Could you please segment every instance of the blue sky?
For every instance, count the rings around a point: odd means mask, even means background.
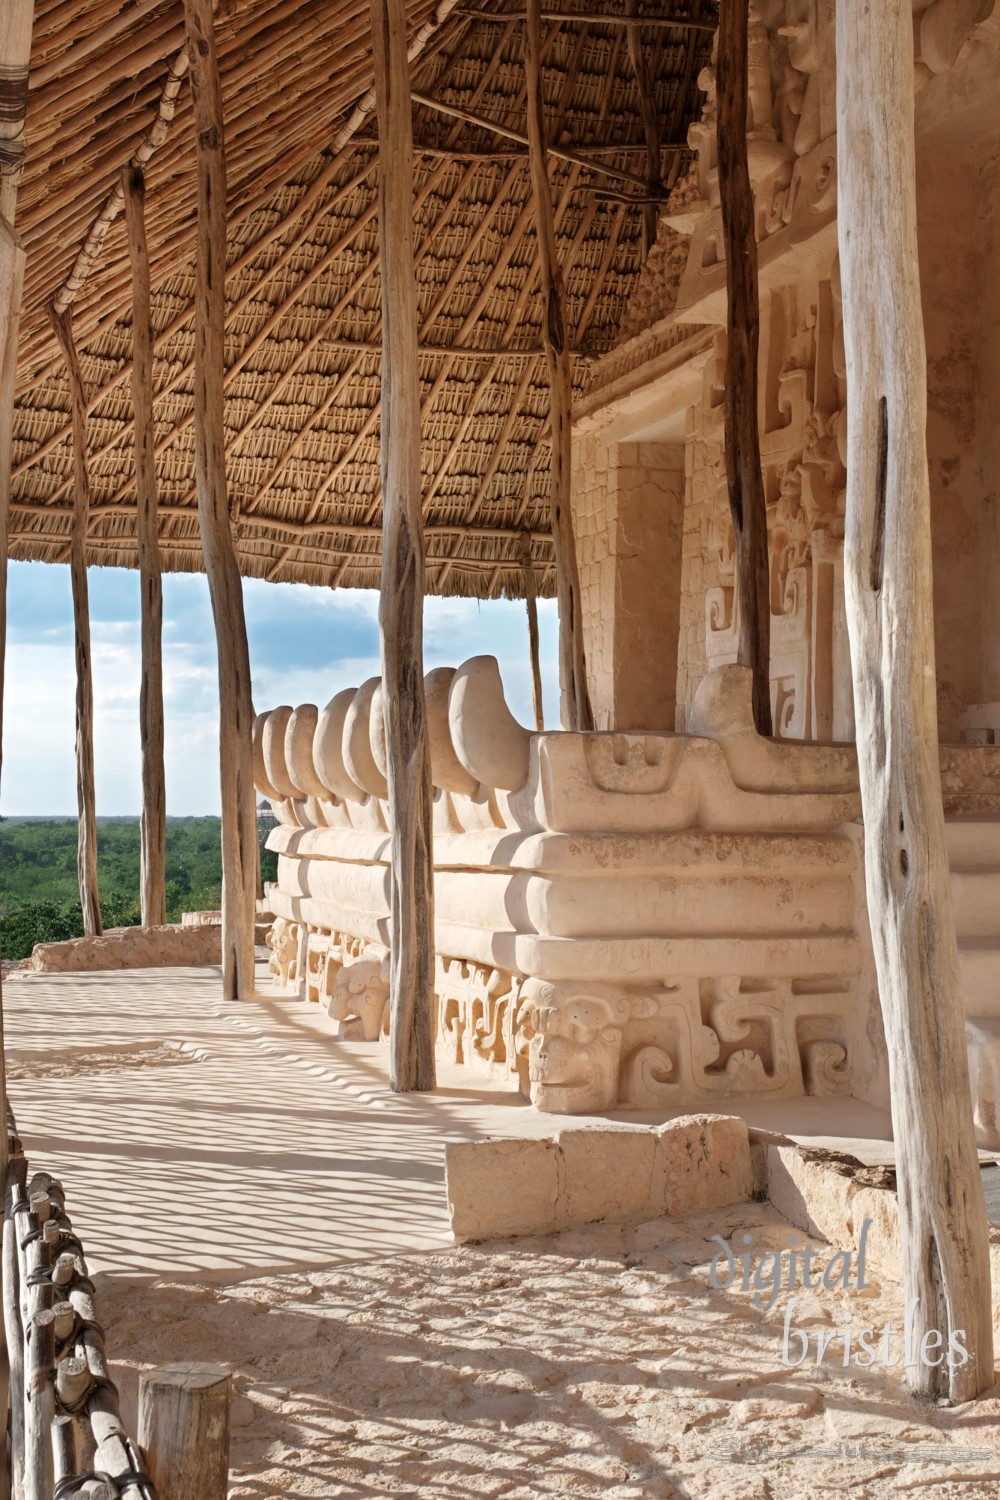
[[[74,814],[76,807],[74,745],[74,651],[69,572],[67,566],[13,562],[10,566],[3,764],[0,810],[6,815]],[[376,594],[247,579],[244,584],[255,705],[259,711],[281,703],[325,703],[336,692],[380,673]],[[164,675],[168,815],[204,814],[218,812],[217,681],[213,622],[203,575],[164,576]],[[139,813],[139,574],[129,569],[90,568],[89,577],[95,704],[96,801],[99,816]],[[456,665],[474,654],[491,653],[498,658],[512,712],[528,726],[532,721],[526,614],[523,602],[429,598],[425,606],[425,666]],[[558,723],[555,603],[547,600],[539,604],[543,685],[547,724]]]

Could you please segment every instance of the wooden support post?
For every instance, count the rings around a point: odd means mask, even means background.
[[[14,234],[17,192],[25,150],[24,126],[27,102],[34,0],[6,0],[0,13],[0,254],[0,766],[2,762],[7,616],[9,529],[13,452],[13,428],[19,321],[24,277],[24,253]],[[13,1225],[5,1215],[3,1257],[0,1267],[0,1296],[5,1314],[0,1331],[0,1413],[10,1411],[11,1464],[0,1451],[0,1500],[9,1500],[13,1465],[18,1442],[23,1458],[23,1343],[13,1344],[9,1319],[11,1297],[17,1298],[17,1284],[11,1285],[12,1269],[16,1276],[16,1249],[8,1250],[8,1240],[14,1237]],[[3,1003],[0,989],[0,1199],[6,1193],[9,1163]]]
[[[249,654],[240,575],[227,501],[224,423],[226,220],[226,189],[222,108],[211,0],[184,0],[195,120],[198,197],[198,244],[196,265],[195,406],[195,462],[200,531],[216,631],[219,669],[222,844],[222,944],[224,997],[228,999],[246,998],[254,993],[254,944],[256,829],[252,755],[253,714]]]
[[[927,371],[917,253],[912,24],[909,4],[837,0],[838,213],[848,398],[848,457],[845,575],[865,841],[867,896],[888,1050],[906,1296],[913,1313],[909,1383],[916,1392],[966,1402],[992,1385],[994,1377],[987,1222],[973,1130],[964,1031],[964,1011],[946,847],[939,763],[926,424]]]
[[[11,467],[18,322],[23,284],[24,254],[10,226],[0,216],[0,768],[2,763],[6,636]],[[0,989],[0,1198],[7,1180],[8,1160],[7,1099],[2,989]],[[20,1357],[21,1351],[8,1346],[5,1325],[0,1330],[0,1412],[9,1408],[12,1362]],[[10,1500],[10,1478],[6,1465],[0,1462],[0,1500]],[[0,1283],[6,1287],[7,1261],[5,1257],[0,1273]],[[15,1409],[11,1407],[15,1427],[18,1421]]]
[[[122,182],[132,275],[132,377],[136,462],[136,526],[141,605],[141,658],[140,725],[142,801],[140,879],[142,924],[148,926],[166,923],[165,887],[166,821],[162,663],[162,584],[158,533],[149,265],[144,216],[144,178],[141,169],[124,168]]]
[[[78,826],[77,872],[84,932],[88,937],[102,934],[102,924],[98,889],[93,737],[93,693],[86,544],[86,534],[91,501],[87,455],[87,400],[72,329],[71,310],[60,314],[50,307],[52,322],[64,356],[69,386],[72,421],[75,498],[70,541],[70,560],[75,639],[76,681],[76,743]]]
[[[6,220],[0,217],[0,768],[2,763],[3,700],[5,677],[7,597],[13,434],[17,356],[17,340],[25,261],[24,253],[14,232]]]
[[[380,148],[379,220],[382,290],[382,381],[381,472],[383,519],[383,553],[379,612],[391,835],[390,1082],[395,1091],[428,1090],[434,1088],[434,951],[431,780],[423,681],[422,620],[425,573],[421,499],[420,404],[413,238],[412,120],[404,0],[371,0],[375,92]]]
[[[544,717],[540,666],[538,618],[536,588],[531,553],[531,533],[526,530],[521,533],[520,543],[529,636],[529,649],[532,680],[532,692],[533,708],[536,730],[541,733],[544,729]]]
[[[594,726],[586,675],[580,585],[570,501],[571,474],[572,372],[566,322],[564,289],[557,254],[551,188],[547,172],[541,70],[541,0],[528,0],[525,34],[525,56],[529,153],[544,312],[542,328],[549,377],[552,443],[550,469],[551,524],[556,556],[560,676],[564,727],[577,730],[592,730]]]
[[[740,613],[738,662],[751,668],[754,719],[759,734],[771,736],[769,559],[766,508],[761,467],[758,419],[758,361],[759,327],[758,268],[753,199],[747,155],[748,65],[748,0],[721,0],[717,52],[717,153],[720,200],[725,244],[728,300],[724,425],[729,498],[735,541],[738,604]]]
[[[225,1368],[205,1364],[185,1363],[148,1371],[140,1375],[138,1443],[145,1456],[148,1471],[159,1500],[225,1500],[228,1491],[230,1374]]]

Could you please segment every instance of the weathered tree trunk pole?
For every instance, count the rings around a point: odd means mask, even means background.
[[[134,413],[136,465],[136,520],[141,602],[141,660],[140,723],[142,804],[141,813],[141,912],[143,925],[158,925],[166,922],[165,888],[166,818],[162,660],[162,582],[158,533],[149,265],[144,216],[144,180],[142,170],[126,167],[122,179],[132,276],[132,389]]]
[[[196,133],[198,228],[195,307],[195,462],[200,530],[216,631],[219,667],[222,846],[222,944],[224,997],[232,1000],[254,994],[254,928],[257,850],[252,754],[253,713],[249,656],[241,581],[227,502],[224,433],[226,186],[222,108],[211,0],[184,0]]]
[[[0,215],[0,768],[2,761],[3,699],[5,680],[6,625],[13,430],[19,318],[24,275],[25,255],[9,222]]]
[[[655,89],[651,77],[638,26],[630,24],[627,28],[627,43],[631,65],[635,76],[639,106],[646,144],[646,163],[648,184],[651,196],[660,189],[660,123],[656,105]],[[657,240],[659,212],[659,206],[654,200],[643,206],[642,258],[644,263]],[[625,13],[631,17],[638,17],[639,11],[638,0],[628,0]]]
[[[927,377],[916,234],[912,20],[910,3],[837,0],[838,211],[848,396],[848,468],[845,573],[865,838],[867,894],[888,1052],[907,1304],[916,1301],[908,1381],[916,1392],[965,1402],[992,1385],[994,1376],[987,1224],[972,1121],[964,1030],[964,1012],[945,838],[937,724],[929,491],[925,430]],[[953,1335],[969,1350],[966,1362],[946,1358]]]
[[[25,152],[24,122],[26,112],[34,0],[6,0],[0,12],[0,760],[2,764],[2,711],[5,669],[9,525],[13,419],[17,356],[17,341],[25,258],[14,233],[17,193]]]
[[[748,0],[721,0],[717,50],[717,154],[720,201],[725,245],[728,301],[724,426],[729,499],[735,541],[739,618],[738,662],[751,668],[754,719],[759,734],[771,736],[769,559],[766,509],[761,466],[758,419],[758,367],[759,321],[758,266],[753,197],[747,156],[748,66]]]
[[[542,291],[545,305],[542,330],[549,377],[552,443],[550,473],[551,527],[555,546],[559,624],[559,654],[564,728],[592,731],[594,724],[586,675],[581,592],[571,508],[571,477],[572,369],[566,321],[564,288],[558,260],[551,190],[547,169],[541,70],[541,0],[528,0],[525,30],[525,52],[529,154]]]
[[[75,498],[70,540],[70,567],[75,640],[76,686],[76,750],[78,823],[77,874],[84,932],[88,937],[103,933],[98,886],[93,734],[93,692],[86,540],[91,501],[87,454],[87,399],[72,329],[71,309],[60,314],[50,307],[50,316],[66,362],[71,407]]]
[[[22,296],[25,256],[14,232],[17,192],[25,150],[24,129],[27,101],[34,0],[6,0],[0,15],[0,763],[2,767],[7,609],[9,530],[13,427],[19,320]],[[0,1414],[11,1408],[11,1357],[16,1365],[22,1354],[20,1340],[12,1355],[8,1345],[7,1309],[17,1292],[9,1283],[8,1239],[13,1236],[13,1225],[5,1225],[3,1263],[0,1267],[0,1298],[5,1314],[0,1324]],[[9,1161],[3,1003],[0,989],[0,1203],[5,1198]],[[24,1410],[17,1386],[10,1423],[12,1441],[20,1436]],[[9,1500],[13,1459],[11,1464],[0,1460],[0,1500]]]
[[[539,633],[536,589],[531,554],[530,532],[522,531],[520,540],[529,636],[529,649],[532,680],[532,690],[533,710],[536,730],[541,733],[544,728],[544,717],[540,663]]]
[[[425,574],[421,500],[420,401],[412,214],[413,186],[412,120],[404,0],[372,0],[371,9],[379,151],[379,220],[382,302],[381,476],[383,516],[383,556],[379,607],[391,836],[390,1083],[394,1091],[430,1090],[435,1084],[433,993],[434,940],[431,781],[423,682],[422,619]]]

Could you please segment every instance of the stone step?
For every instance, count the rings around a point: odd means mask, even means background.
[[[950,865],[954,868],[1000,867],[1000,818],[955,817],[946,820],[946,840]]]
[[[1000,867],[951,868],[951,880],[957,932],[960,939],[995,939],[1000,943]]]
[[[970,1016],[995,1018],[1000,1016],[1000,943],[987,940],[976,942],[967,940],[959,942],[959,956],[966,1015]]]

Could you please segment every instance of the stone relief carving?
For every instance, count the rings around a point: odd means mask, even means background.
[[[761,448],[771,561],[771,645],[772,709],[777,734],[796,739],[850,739],[853,725],[842,581],[842,561],[845,472],[841,450],[845,401],[839,294],[834,263],[830,277],[815,284],[810,295],[799,286],[765,294],[761,334]],[[739,627],[735,583],[735,555],[724,470],[721,423],[716,409],[702,406],[702,425],[706,438],[706,463],[691,481],[713,489],[704,551],[714,562],[719,580],[705,591],[706,656],[710,667],[735,660]]]
[[[348,1039],[360,1037],[366,1041],[376,1041],[382,1036],[389,1000],[388,959],[364,958],[343,965],[336,973],[326,1011],[330,1019],[338,1022],[338,1036]]]
[[[301,930],[299,925],[278,915],[267,934],[266,942],[270,949],[269,970],[276,979],[280,988],[289,989],[297,987],[299,981],[298,964]]]
[[[443,1062],[454,1064],[463,1064],[486,1076],[507,1079],[517,1075],[517,1065],[514,1044],[514,1018],[519,999],[520,979],[508,972],[476,964],[466,960],[439,956],[436,961],[435,991],[437,1010],[436,1052]]]
[[[630,1018],[655,1015],[656,1003],[651,997],[630,993],[609,984],[578,982],[556,983],[530,978],[523,987],[518,1022],[521,1047],[527,1043],[529,1092],[533,1103],[541,1110],[564,1113],[592,1113],[612,1109],[617,1101],[623,1030]]]
[[[523,987],[516,1044],[527,1057],[527,1091],[538,1108],[559,1113],[589,1113],[615,1109],[658,1109],[746,1095],[837,1094],[851,1090],[847,1042],[851,994],[848,976],[819,992],[799,988],[794,980],[748,980],[734,976],[718,979],[685,978],[658,988],[635,989],[582,982],[553,983],[529,979]]]
[[[846,979],[827,992],[799,992],[794,980],[748,980],[731,976],[712,980],[687,979],[665,989],[658,998],[660,1041],[638,1046],[626,1056],[622,1071],[621,1106],[650,1109],[674,1102],[699,1103],[720,1095],[809,1093],[830,1094],[850,1091],[845,1026],[849,986]]]

